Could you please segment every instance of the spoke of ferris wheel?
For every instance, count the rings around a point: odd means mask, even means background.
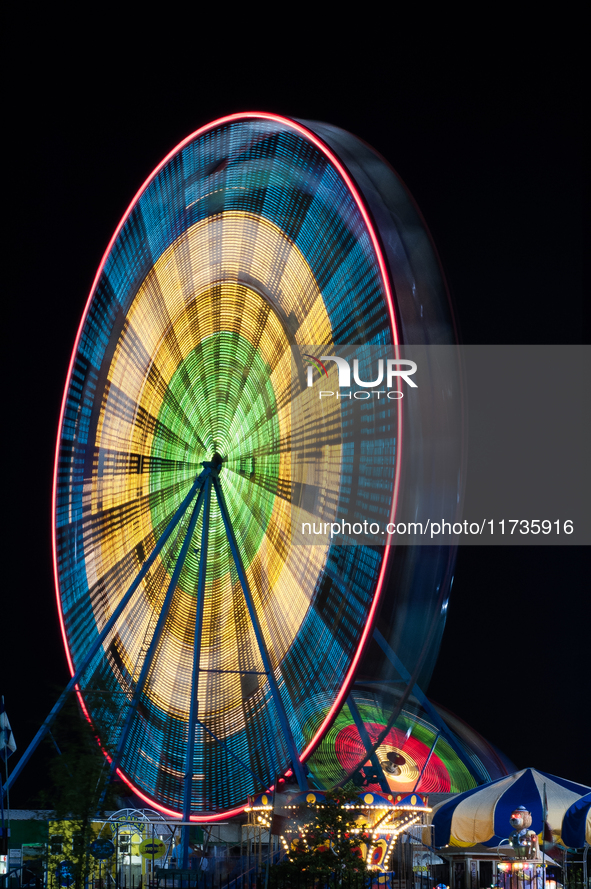
[[[253,772],[250,768],[231,748],[226,740],[220,738],[206,725],[197,719],[196,724],[200,725],[205,732],[218,744],[224,747],[229,756],[241,765],[244,770],[250,774],[261,788],[268,787],[268,781],[267,783],[258,775]]]
[[[256,610],[226,505],[225,500],[219,480],[214,473],[212,479],[220,509],[221,514],[249,614],[264,668],[268,675],[269,686],[283,735],[291,760],[294,773],[299,787],[302,791],[307,789],[306,773],[299,757],[279,688],[277,683]]]
[[[205,480],[208,470],[203,470],[195,480],[189,492],[175,512],[156,544],[154,548],[101,631],[92,643],[77,669],[42,725],[14,768],[1,792],[7,792],[18,777],[32,755],[49,730],[51,725],[62,708],[70,692],[76,687],[84,673],[112,630],[131,599],[157,558]]]
[[[191,684],[187,747],[186,751],[183,796],[183,822],[189,822],[191,811],[194,764],[195,733],[199,704],[198,699],[199,665],[200,661],[207,561],[212,478],[211,473],[205,483],[201,545],[197,592],[194,639],[193,666]],[[190,826],[184,825],[182,835],[182,868],[187,870],[189,859],[189,848]]]
[[[116,748],[111,761],[109,773],[109,780],[105,784],[97,809],[98,816],[103,804],[109,782],[116,771],[131,730],[146,680],[156,652],[168,615],[173,596],[189,549],[203,501],[204,489],[202,484],[189,524],[165,597],[155,629],[147,652],[144,658],[142,666]],[[207,466],[200,477],[205,482],[211,474],[211,469]]]
[[[419,686],[415,683],[412,688],[412,692],[440,732],[445,740],[458,756],[479,784],[486,780],[484,776],[475,769],[471,758],[462,748],[453,733]],[[379,630],[375,627],[373,633],[374,638],[407,686],[412,678],[405,666]]]
[[[433,754],[439,738],[441,735],[441,729],[439,729],[435,737],[426,759],[423,765],[411,792],[414,793],[416,792]]]
[[[377,755],[374,749],[367,729],[351,693],[348,694],[347,703],[363,745],[374,770],[377,775],[380,787],[383,793],[390,794],[390,788]]]

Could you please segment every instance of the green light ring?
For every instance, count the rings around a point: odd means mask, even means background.
[[[159,426],[152,445],[152,456],[168,461],[180,460],[197,468],[214,450],[226,455],[224,483],[228,490],[228,506],[233,524],[241,529],[241,541],[246,568],[255,556],[268,526],[275,498],[270,488],[278,476],[278,456],[273,450],[280,437],[275,398],[270,378],[270,369],[254,346],[238,334],[226,332],[205,339],[181,363],[170,381],[158,416]],[[220,576],[219,554],[224,551],[224,532],[217,506],[214,500],[211,523],[210,542],[212,553],[208,565],[208,576]],[[179,587],[189,595],[195,595],[198,573],[198,559],[192,550],[180,578]],[[152,508],[152,525],[159,528],[174,508],[170,491],[168,497],[159,496]],[[264,476],[266,487],[250,483],[240,473],[242,467],[256,469]],[[180,443],[182,434],[191,428],[195,436],[195,449],[188,452]],[[162,492],[163,472],[155,471],[149,476],[153,492]],[[233,374],[238,359],[242,366],[249,368],[246,376]],[[179,440],[164,434],[164,430],[179,434]],[[196,537],[200,541],[202,524],[200,517]]]

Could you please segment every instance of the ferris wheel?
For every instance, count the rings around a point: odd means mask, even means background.
[[[370,459],[355,459],[347,471],[325,465],[319,427],[296,428],[293,408],[306,384],[294,377],[293,358],[314,344],[330,357],[341,344],[397,349],[400,344],[451,343],[455,337],[444,284],[425,226],[399,178],[373,150],[347,133],[324,124],[298,122],[267,113],[243,113],[216,120],[189,136],[164,159],[134,198],[105,252],[83,315],[69,369],[61,414],[54,483],[54,562],[60,617],[71,673],[83,705],[113,768],[149,806],[195,821],[227,816],[291,768],[302,790],[306,782],[305,762],[333,723],[352,686],[378,612],[396,635],[399,654],[423,680],[431,669],[442,627],[453,559],[446,547],[428,554],[387,546],[293,545],[292,512],[344,501],[360,513],[369,508],[368,489],[376,494],[374,507],[386,521],[414,497],[435,497],[444,515],[452,515],[458,501],[457,465],[435,495],[412,445],[422,434],[418,418],[404,418],[399,403],[386,408],[396,444],[387,481],[375,481]],[[303,464],[314,474],[302,481]]]

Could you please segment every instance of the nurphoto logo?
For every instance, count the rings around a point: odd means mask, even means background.
[[[379,358],[377,365],[377,377],[372,380],[362,380],[360,376],[358,359],[353,359],[353,382],[363,390],[345,394],[327,390],[319,390],[319,398],[329,397],[365,399],[377,394],[378,400],[382,394],[391,400],[398,400],[404,397],[403,391],[393,387],[403,381],[412,388],[418,388],[417,384],[410,378],[418,371],[416,362],[406,359],[387,359]],[[304,353],[302,357],[308,360],[309,364],[307,368],[307,387],[311,389],[314,385],[314,372],[315,368],[322,383],[324,377],[329,378],[328,370],[324,362],[334,362],[337,368],[339,390],[345,388],[351,388],[351,366],[348,360],[342,357],[324,355],[317,357]],[[385,383],[386,389],[376,389]]]

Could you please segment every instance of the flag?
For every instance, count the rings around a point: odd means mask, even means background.
[[[16,745],[9,721],[5,711],[4,703],[4,699],[2,696],[0,706],[0,756],[5,763],[16,749]]]

